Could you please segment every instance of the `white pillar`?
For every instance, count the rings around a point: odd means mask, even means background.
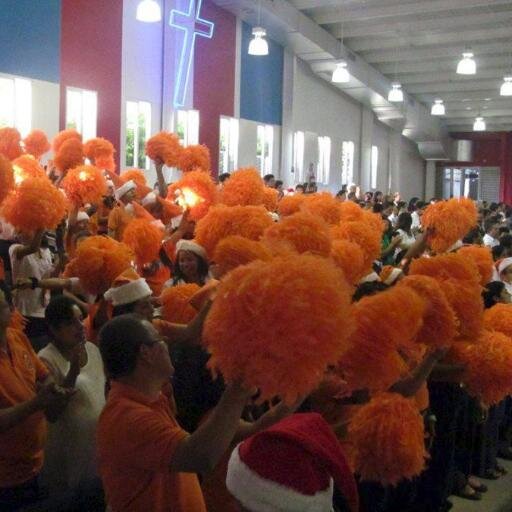
[[[426,163],[425,182],[425,200],[428,200],[436,195],[436,161],[432,160],[428,160]]]
[[[374,114],[369,108],[363,107],[361,113],[361,126],[360,149],[360,169],[359,176],[354,176],[354,180],[360,185],[362,193],[369,191],[371,182],[370,178],[371,172],[371,152],[373,132]]]
[[[388,188],[388,193],[392,194],[396,192],[400,192],[401,181],[400,177],[401,169],[400,167],[401,163],[401,153],[402,135],[398,132],[394,130],[391,130],[389,136],[389,145]]]
[[[281,165],[279,176],[287,187],[293,187],[298,180],[296,169],[294,174],[291,172],[293,164],[293,135],[294,131],[293,112],[294,86],[294,81],[296,66],[296,57],[291,53],[285,50],[284,55],[283,78],[283,95],[282,118],[281,141]]]

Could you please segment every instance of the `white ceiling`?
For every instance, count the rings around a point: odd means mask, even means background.
[[[505,75],[512,75],[512,0],[289,0],[290,3],[343,42],[347,47],[391,80],[399,81],[405,90],[429,108],[436,98],[443,99],[447,108],[444,122],[451,132],[470,130],[475,117],[480,114],[485,117],[489,130],[512,130],[512,97],[500,97],[499,90]],[[477,74],[473,76],[456,75],[455,69],[466,46],[471,46],[477,65]]]

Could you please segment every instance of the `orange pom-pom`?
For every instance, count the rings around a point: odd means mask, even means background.
[[[332,196],[332,194],[323,192],[325,193],[306,195],[304,203],[302,205],[301,209],[306,212],[320,217],[327,223],[334,226],[340,222],[341,214],[340,208],[341,203]]]
[[[190,219],[196,221],[202,218],[207,214],[210,207],[216,203],[217,197],[217,188],[209,174],[202,171],[197,170],[185,173],[181,179],[170,186],[168,190],[168,199],[172,200],[176,198],[179,204],[184,208],[190,209]]]
[[[55,155],[54,162],[58,170],[64,172],[70,169],[83,165],[83,146],[81,141],[73,137],[66,139],[60,146]]]
[[[347,240],[333,240],[330,255],[336,265],[342,269],[348,282],[355,285],[365,276],[367,269],[365,266],[365,254],[359,245]]]
[[[113,281],[125,270],[131,267],[131,262],[133,259],[133,255],[129,247],[122,243],[118,242],[111,238],[102,236],[93,236],[87,238],[79,244],[75,253],[75,257],[70,261],[66,268],[65,273],[65,277],[78,277],[85,290],[92,294],[98,295],[103,293],[109,289]]]
[[[490,331],[483,331],[476,343],[460,342],[453,345],[450,356],[451,360],[465,365],[463,380],[469,394],[479,399],[485,404],[489,406],[499,403],[507,396],[512,393],[512,340],[503,333]]]
[[[428,455],[425,449],[424,440],[424,424],[423,419],[413,401],[393,393],[382,393],[375,397],[367,404],[360,408],[349,423],[349,438],[355,448],[355,463],[356,471],[363,480],[379,482],[383,485],[395,485],[404,479],[410,479],[420,474],[425,466],[425,461]]]
[[[0,154],[0,204],[8,194],[15,186],[14,174],[12,166],[9,160]]]
[[[14,172],[14,177],[16,185],[18,185],[26,179],[29,178],[47,178],[46,174],[43,168],[35,158],[30,155],[22,155],[14,160],[12,164]]]
[[[178,138],[175,134],[162,131],[150,138],[146,143],[146,154],[152,161],[160,160],[170,167],[177,167],[179,162],[180,155],[183,150]]]
[[[390,289],[372,296],[365,297],[351,307],[351,311],[356,327],[349,341],[349,350],[340,358],[338,369],[353,390],[368,388],[373,391],[384,391],[397,381],[404,370],[404,365],[396,350],[401,346],[406,346],[415,339],[422,326],[425,309],[425,302],[411,289],[404,288]],[[407,303],[407,314],[402,310]]]
[[[131,180],[134,181],[137,186],[147,186],[147,180],[144,171],[135,168],[133,169],[128,169],[123,171],[120,176],[121,182],[125,183]]]
[[[361,221],[364,215],[364,211],[359,205],[352,201],[345,201],[339,204],[340,218],[340,222],[352,222]]]
[[[441,287],[435,279],[427,276],[417,275],[412,275],[406,277],[398,283],[397,287],[407,287],[411,288],[425,301],[426,307],[423,319],[423,325],[417,336],[416,341],[431,346],[442,347],[450,345],[457,334],[458,325],[457,318],[454,312],[442,290]]]
[[[494,264],[491,250],[488,247],[471,245],[462,247],[456,252],[465,257],[469,257],[477,265],[480,276],[480,284],[484,286],[491,281],[493,272],[493,266]]]
[[[113,156],[105,157],[99,156],[101,157],[96,158],[95,163],[95,165],[99,168],[103,170],[112,172],[113,173],[115,172],[116,166],[115,161]]]
[[[3,127],[5,128],[0,128],[0,155],[2,155],[9,160],[13,160],[17,158],[22,155],[21,140],[21,135],[17,129],[8,127]]]
[[[346,339],[350,332],[351,323],[348,311],[350,304],[350,290],[339,270],[329,260],[309,255],[291,255],[286,258],[276,258],[269,262],[257,261],[234,270],[220,284],[217,297],[205,322],[204,337],[208,350],[212,355],[209,363],[210,367],[221,372],[227,382],[241,380],[248,388],[259,387],[263,401],[279,395],[285,402],[290,404],[316,387],[322,378],[327,366],[336,362],[345,348]]]
[[[166,200],[158,196],[157,201],[162,205],[161,219],[164,225],[168,225],[172,219],[184,213],[182,207],[172,201]]]
[[[182,172],[189,172],[195,170],[199,170],[209,172],[211,166],[209,149],[204,145],[191,145],[182,149],[178,162],[178,168],[182,170]]]
[[[265,208],[261,206],[246,206],[228,207],[219,205],[210,209],[207,215],[197,223],[195,231],[195,240],[206,250],[208,255],[212,257],[216,246],[220,240],[231,235],[238,235],[251,240],[260,240],[265,230],[274,223]]]
[[[498,331],[512,338],[512,304],[497,304],[492,307],[485,310],[483,319],[484,323],[484,328],[491,331]]]
[[[23,141],[24,143],[26,152],[31,155],[38,160],[46,153],[51,149],[51,146],[46,135],[43,131],[39,130],[32,130]]]
[[[424,228],[434,230],[429,237],[429,243],[434,251],[438,253],[446,251],[455,243],[466,235],[477,223],[477,209],[475,203],[471,200],[465,198],[445,200],[429,205],[426,209],[422,217],[422,224]]]
[[[184,284],[165,289],[162,293],[160,300],[162,304],[162,315],[163,319],[169,322],[179,324],[188,324],[197,314],[197,310],[192,307],[190,303],[191,298],[200,290],[199,285],[193,283],[189,284]]]
[[[272,213],[276,211],[278,206],[278,196],[279,194],[277,190],[269,187],[264,187],[263,194],[263,204],[268,211]]]
[[[112,143],[106,139],[98,137],[91,139],[84,144],[84,154],[86,158],[87,158],[96,165],[96,160],[99,159],[103,162],[107,161],[112,158],[115,153],[115,149]]]
[[[284,217],[289,216],[300,211],[301,207],[305,200],[306,195],[302,194],[295,194],[293,195],[288,195],[282,198],[278,205],[278,212],[280,217]]]
[[[264,243],[273,249],[279,250],[281,247],[290,248],[300,253],[310,252],[310,253],[326,257],[330,256],[331,248],[331,240],[327,224],[320,217],[314,216],[304,212],[300,212],[285,218],[269,227],[264,234]]]
[[[356,221],[352,222],[343,222],[338,226],[332,227],[331,232],[333,239],[346,240],[358,244],[363,251],[365,256],[364,263],[364,273],[368,273],[372,267],[373,261],[380,257],[381,249],[381,234],[370,224],[364,221]]]
[[[221,192],[220,202],[228,206],[247,205],[261,205],[264,201],[264,183],[258,171],[251,167],[238,170],[231,175],[230,179],[226,181]]]
[[[213,261],[220,267],[221,276],[242,265],[244,265],[256,260],[269,261],[272,257],[271,253],[262,243],[238,236],[229,236],[222,240],[218,243],[213,254]]]
[[[32,233],[41,229],[55,229],[65,215],[67,206],[65,197],[58,189],[51,184],[50,180],[45,177],[43,178],[29,178],[25,180],[14,190],[9,194],[2,204],[0,215],[4,217],[6,221],[10,223],[19,231],[26,233]]]
[[[158,258],[159,253],[163,237],[163,233],[161,229],[144,219],[134,219],[129,223],[124,232],[123,237],[123,242],[130,247],[135,255],[138,265],[143,265],[152,262]]]
[[[52,148],[55,154],[59,151],[64,142],[70,139],[73,139],[82,142],[82,135],[74,129],[67,129],[61,131],[56,135],[52,141]]]
[[[101,170],[94,166],[88,165],[84,165],[70,170],[62,182],[62,187],[68,198],[74,205],[79,206],[87,203],[98,204],[106,193],[107,189],[106,181]]]

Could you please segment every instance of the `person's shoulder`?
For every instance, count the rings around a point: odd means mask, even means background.
[[[7,336],[11,348],[18,348],[29,349],[33,350],[30,341],[24,332],[18,329],[8,328],[7,331]]]
[[[19,249],[17,248],[23,247],[23,245],[18,243],[15,243],[9,247],[9,253],[11,256]]]

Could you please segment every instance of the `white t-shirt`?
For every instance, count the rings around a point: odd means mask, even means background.
[[[421,222],[420,217],[417,211],[415,211],[411,213],[412,222],[411,229],[420,229],[421,227]]]
[[[15,239],[15,228],[1,217],[0,218],[0,240],[11,241]]]
[[[81,481],[97,477],[97,472],[95,452],[96,447],[95,438],[96,428],[99,416],[105,404],[105,377],[100,353],[98,348],[90,342],[86,342],[85,347],[88,359],[87,363],[81,370],[75,385],[76,391],[65,410],[55,423],[49,423],[48,437],[45,452],[45,461],[41,475],[44,482],[53,490],[57,491],[75,487]],[[54,345],[50,343],[38,353],[39,357],[48,362],[55,376],[57,382],[62,382],[69,371],[70,363],[65,359]]]
[[[42,279],[50,277],[54,269],[50,250],[45,248],[24,257],[20,260],[16,257],[15,252],[20,248],[24,246],[20,244],[14,244],[9,248],[9,252],[12,268],[12,277],[14,283],[19,278],[33,278]],[[47,293],[37,287],[35,290],[30,289],[24,290],[17,290],[14,299],[14,303],[19,312],[26,317],[44,318],[45,309],[48,300]]]
[[[492,248],[498,245],[499,245],[499,241],[490,235],[486,233],[483,238],[483,244],[488,247]]]

